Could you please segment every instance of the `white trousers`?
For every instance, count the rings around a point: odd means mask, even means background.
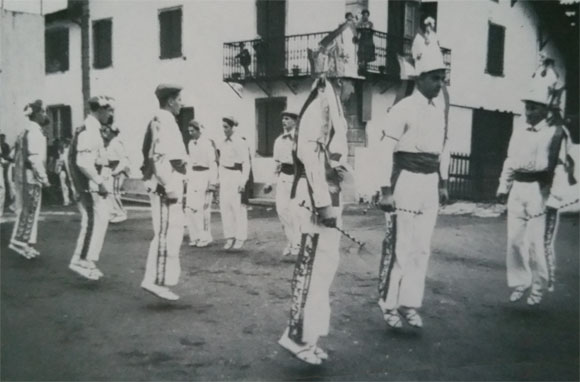
[[[99,261],[99,259],[109,222],[110,212],[110,205],[107,199],[102,197],[96,193],[81,192],[78,203],[77,203],[81,216],[81,228],[71,262],[75,262],[79,260]]]
[[[67,181],[68,176],[66,171],[62,170],[64,171],[60,171],[59,176],[61,191],[64,205],[65,204],[66,205],[70,204],[70,190]]]
[[[298,183],[294,206],[295,215],[297,219],[302,246],[295,268],[292,283],[292,301],[289,330],[290,336],[294,341],[315,344],[319,337],[328,335],[329,331],[331,310],[330,303],[330,289],[339,265],[339,254],[340,234],[336,229],[326,227],[318,223],[313,214],[298,204],[304,202],[309,208],[313,208],[307,187],[306,179],[302,178]],[[342,206],[338,206],[336,210],[339,226],[341,223]]]
[[[508,201],[508,238],[506,263],[507,267],[507,285],[512,288],[520,286],[533,287],[540,290],[546,287],[549,275],[544,243],[545,221],[545,215],[529,219],[531,215],[541,214],[544,210],[547,198],[537,182],[519,182],[515,181],[511,189]]]
[[[294,176],[280,173],[277,180],[276,187],[276,195],[275,199],[276,205],[276,210],[282,225],[288,242],[290,246],[296,246],[300,244],[300,234],[298,230],[297,223],[296,210],[292,205],[291,192]]]
[[[127,213],[123,206],[121,198],[121,193],[123,184],[127,176],[123,173],[118,174],[118,175],[110,177],[110,189],[112,193],[108,195],[110,205],[111,213],[111,220],[122,219],[127,219]]]
[[[213,195],[208,189],[210,172],[206,171],[194,171],[189,177],[187,187],[186,205],[187,223],[190,241],[195,242],[196,240],[209,241],[213,240],[211,232],[211,203]]]
[[[397,208],[423,212],[418,215],[402,211],[397,211],[395,258],[393,265],[390,270],[385,306],[388,309],[395,309],[401,306],[412,308],[421,308],[424,292],[426,275],[431,251],[430,249],[432,237],[437,217],[439,200],[438,193],[438,174],[424,174],[414,173],[403,170],[399,176],[395,186],[394,197]]]
[[[41,185],[35,184],[27,184],[15,190],[15,201],[17,217],[13,230],[11,239],[11,243],[22,246],[25,245],[34,245],[37,241],[38,223],[39,215],[41,207],[42,191]]]
[[[184,226],[182,197],[179,195],[179,202],[175,203],[169,203],[166,197],[155,193],[150,195],[154,236],[150,244],[143,283],[149,284],[153,283],[160,286],[173,286],[178,283],[181,269],[179,253],[183,237]]]
[[[241,202],[241,193],[237,191],[242,184],[242,171],[231,170],[220,167],[220,207],[224,237],[227,239],[235,238],[237,240],[247,240],[247,209]]]

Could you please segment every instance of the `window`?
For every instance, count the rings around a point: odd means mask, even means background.
[[[359,18],[359,20],[361,16],[361,12],[366,9],[368,10],[368,0],[345,0],[345,13],[347,12],[351,12],[354,16]]]
[[[56,139],[62,140],[65,138],[72,138],[72,127],[71,108],[67,105],[52,105],[47,107],[47,112],[50,122],[48,129],[46,131],[48,136],[48,140],[52,141]]]
[[[405,1],[404,24],[404,36],[407,38],[414,38],[416,33],[418,29],[417,20],[418,22],[417,13],[418,4],[413,1]]]
[[[421,22],[420,26],[421,28],[424,24],[423,23],[426,18],[431,17],[435,20],[436,24],[436,30],[438,29],[437,22],[438,7],[438,3],[434,1],[422,1],[420,7],[420,14],[421,12],[420,22]]]
[[[271,157],[273,154],[273,148],[275,139],[281,134],[283,130],[281,120],[281,114],[284,110],[286,106],[286,100],[285,96],[280,98],[255,99],[256,110],[257,132],[258,141],[257,144],[257,153],[263,157]]]
[[[112,19],[105,19],[103,20],[98,20],[93,22],[93,64],[94,68],[99,69],[106,68],[112,66]]]
[[[181,57],[182,55],[182,8],[174,8],[176,9],[163,10],[159,12],[160,38],[160,59],[166,59]]]
[[[45,31],[45,69],[46,73],[66,72],[69,68],[69,32],[68,28],[52,28]]]
[[[189,123],[193,120],[195,115],[193,107],[182,107],[180,113],[176,118],[178,125],[182,135],[183,140],[186,145],[186,147],[189,140],[188,127]]]
[[[489,74],[502,77],[504,68],[504,55],[505,33],[505,27],[491,23],[489,23],[488,40],[488,48],[486,72]]]

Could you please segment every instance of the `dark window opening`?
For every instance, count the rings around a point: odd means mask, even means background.
[[[99,69],[106,68],[112,66],[112,20],[109,19],[94,21],[93,24],[93,64],[94,68]]]
[[[182,55],[182,8],[177,8],[168,10],[160,11],[159,15],[160,35],[160,59],[166,59],[181,57]]]
[[[57,139],[62,142],[65,138],[72,139],[72,120],[71,107],[67,105],[53,105],[47,107],[47,112],[50,122],[49,127],[45,130],[47,134],[47,139],[50,143]]]
[[[257,154],[263,157],[272,157],[273,153],[273,148],[275,140],[283,131],[281,119],[281,114],[286,107],[286,97],[280,98],[255,99],[256,112],[257,130],[258,143],[257,141]]]
[[[193,120],[195,115],[193,107],[183,107],[180,112],[176,119],[182,135],[186,148],[189,141],[188,127],[189,122]]]
[[[486,70],[488,74],[499,76],[504,75],[504,56],[505,34],[505,27],[491,23],[489,23],[488,40],[488,49]]]
[[[420,6],[420,27],[423,27],[424,23],[424,20],[428,18],[429,17],[433,18],[435,21],[435,28],[437,31],[437,23],[438,3],[436,2],[422,2]]]
[[[52,28],[45,31],[45,69],[46,73],[66,72],[69,68],[69,32],[68,28]]]

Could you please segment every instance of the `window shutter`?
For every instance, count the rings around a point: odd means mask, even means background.
[[[504,67],[504,56],[505,34],[505,28],[495,24],[491,23],[489,24],[488,39],[487,72],[493,75],[503,75]]]
[[[267,156],[267,131],[266,127],[267,123],[267,105],[265,100],[257,99],[256,102],[256,117],[258,138],[257,151],[260,156]]]
[[[182,56],[182,9],[180,8],[160,12],[159,16],[160,28],[160,58],[173,58]]]
[[[67,105],[66,105],[62,107],[61,120],[60,138],[72,138],[72,116],[71,107]]]
[[[194,107],[183,107],[180,112],[181,113],[177,116],[177,120],[182,136],[183,140],[187,148],[187,144],[189,141],[188,126],[190,121],[194,120]]]
[[[53,73],[61,71],[67,71],[69,68],[69,33],[68,28],[58,28],[45,31],[45,69],[46,73]]]
[[[106,20],[99,20],[94,22],[93,27],[93,55],[94,59],[93,64],[95,68],[106,68],[112,66],[112,22],[111,18]]]

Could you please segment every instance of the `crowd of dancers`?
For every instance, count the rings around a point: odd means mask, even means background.
[[[281,254],[296,256],[288,324],[278,343],[301,361],[317,366],[329,358],[318,343],[319,338],[328,334],[331,313],[329,291],[339,264],[339,246],[342,222],[341,185],[348,167],[347,125],[337,91],[341,82],[322,76],[315,79],[310,93],[301,110],[286,110],[280,116],[284,132],[274,143],[276,208],[288,242]],[[449,160],[446,99],[444,95],[445,69],[439,46],[424,47],[415,57],[415,91],[392,107],[385,122],[380,153],[375,171],[381,187],[381,196],[378,207],[385,211],[387,235],[383,242],[379,276],[379,306],[388,327],[400,328],[405,324],[417,329],[424,327],[421,312],[432,237],[440,204],[448,200],[447,188]],[[238,122],[231,116],[222,117],[223,138],[213,142],[205,136],[203,125],[195,120],[189,121],[188,132],[191,138],[186,146],[175,118],[182,108],[180,85],[162,84],[154,90],[160,107],[152,116],[144,134],[142,175],[150,196],[153,231],[141,287],[159,298],[176,301],[179,297],[171,288],[178,284],[181,272],[180,251],[186,224],[191,246],[206,247],[214,241],[210,229],[210,207],[213,193],[219,185],[219,200],[226,250],[242,248],[247,238],[247,185],[251,169],[250,149],[237,130]],[[501,178],[497,197],[508,205],[507,279],[512,303],[524,299],[532,306],[540,303],[546,291],[553,287],[554,265],[552,242],[565,187],[575,181],[571,176],[571,161],[567,152],[568,136],[558,117],[557,82],[545,68],[530,78],[530,92],[521,97],[526,107],[526,124],[515,128]],[[117,129],[113,127],[114,101],[111,97],[97,96],[89,100],[90,111],[82,127],[76,130],[63,160],[81,216],[80,233],[68,268],[93,282],[104,276],[97,266],[109,222],[127,218],[119,199],[128,164],[121,145],[115,144]],[[45,167],[46,143],[41,127],[47,120],[41,100],[26,105],[25,114],[28,120],[16,142],[15,177],[17,196],[17,217],[9,247],[29,260],[38,256],[37,231],[42,187],[49,185]],[[271,193],[275,186],[269,183],[264,190]],[[116,205],[118,215],[111,217]]]

